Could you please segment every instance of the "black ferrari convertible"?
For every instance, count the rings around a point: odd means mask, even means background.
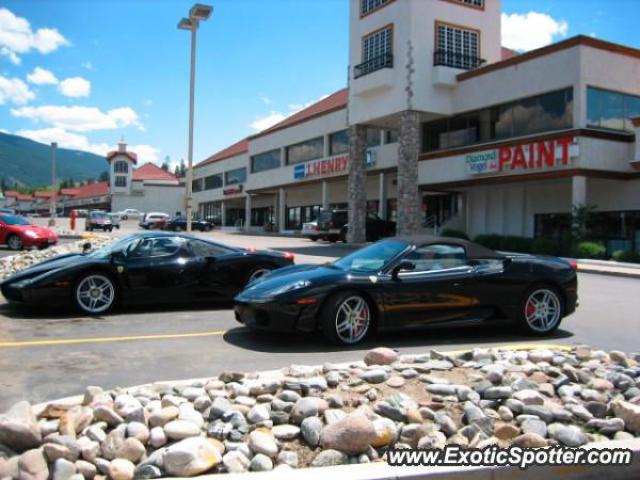
[[[465,240],[416,236],[412,237],[387,239],[368,246],[334,262],[321,265],[298,265],[285,268],[251,284],[236,297],[235,316],[238,321],[250,327],[282,331],[321,331],[331,341],[341,344],[354,344],[362,340],[373,329],[386,329],[444,323],[507,321],[515,323],[531,334],[542,335],[555,331],[563,317],[574,312],[577,304],[577,277],[575,265],[556,257],[499,253]]]
[[[82,312],[93,315],[107,312],[118,304],[142,304],[215,302],[229,301],[247,284],[276,269],[293,264],[293,254],[287,253],[239,249],[193,236],[160,232],[150,232],[131,235],[103,248],[81,254],[68,254],[52,258],[20,272],[4,281],[0,286],[3,295],[10,302],[52,307],[73,304]]]

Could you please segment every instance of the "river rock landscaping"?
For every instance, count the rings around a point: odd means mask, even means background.
[[[582,346],[567,350],[542,349],[526,351],[478,349],[456,355],[433,351],[418,355],[400,355],[386,347],[369,351],[363,361],[347,365],[291,366],[276,372],[246,373],[227,371],[213,378],[186,382],[166,382],[109,390],[90,385],[83,397],[70,401],[49,402],[34,408],[24,400],[0,416],[0,478],[65,480],[100,479],[126,480],[232,472],[259,471],[384,461],[388,448],[441,448],[448,444],[475,447],[519,445],[523,447],[580,446],[591,442],[630,439],[640,435],[640,355],[615,351],[607,352]]]
[[[16,273],[40,262],[54,257],[60,255],[71,253],[78,253],[82,252],[83,246],[88,240],[91,243],[93,248],[98,248],[112,241],[111,237],[94,235],[90,239],[81,240],[61,245],[57,245],[43,250],[29,250],[18,252],[14,255],[6,257],[0,259],[0,281],[5,279]]]

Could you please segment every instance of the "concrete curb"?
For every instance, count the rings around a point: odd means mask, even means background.
[[[593,266],[578,263],[578,273],[583,273],[610,276],[628,278],[640,279],[640,270],[635,271],[621,270],[611,270],[600,268]]]
[[[632,450],[632,464],[627,466],[592,466],[582,465],[538,466],[523,470],[516,466],[510,467],[446,467],[442,466],[394,467],[382,462],[374,462],[369,464],[343,465],[319,468],[281,469],[268,472],[250,472],[238,474],[210,474],[197,477],[208,480],[219,478],[231,480],[298,480],[303,477],[307,480],[326,480],[331,478],[357,480],[547,480],[561,477],[565,480],[599,480],[603,478],[610,480],[623,480],[640,477],[640,438],[630,440],[593,443],[579,448],[587,450],[609,448],[627,448]],[[526,343],[489,347],[490,349],[509,350],[533,350],[541,348],[555,350],[570,350],[572,346],[541,343]],[[37,415],[49,404],[68,405],[82,402],[83,394],[56,400],[45,402],[32,406]],[[183,385],[198,380],[206,380],[210,377],[172,381],[158,381],[153,384],[171,383],[175,385]],[[282,369],[257,372],[259,378],[264,378],[283,375]],[[470,351],[467,349],[440,352],[447,355],[457,355]],[[337,364],[340,368],[363,362],[359,360]],[[151,384],[146,384],[122,388],[126,390],[134,390]],[[310,368],[322,368],[318,364]]]

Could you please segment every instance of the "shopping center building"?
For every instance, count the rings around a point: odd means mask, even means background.
[[[263,132],[242,140],[196,165],[194,176],[194,200],[201,214],[230,226],[241,225],[251,229],[272,228],[296,232],[322,208],[366,209],[405,225],[417,220],[423,227],[464,229],[470,236],[491,233],[558,239],[569,230],[573,206],[593,207],[593,235],[606,242],[610,251],[640,249],[640,148],[635,136],[640,132],[640,50],[585,36],[574,37],[518,56],[500,45],[500,0],[350,0],[350,76],[348,86]]]

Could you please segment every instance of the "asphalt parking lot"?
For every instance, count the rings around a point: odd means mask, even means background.
[[[317,364],[326,361],[346,361],[362,358],[362,353],[373,346],[386,345],[405,353],[424,351],[430,348],[445,350],[504,344],[529,343],[534,340],[507,328],[481,327],[432,328],[374,336],[362,345],[348,349],[330,345],[317,336],[258,333],[247,330],[235,321],[230,304],[198,309],[157,307],[151,311],[132,309],[97,318],[84,317],[71,312],[52,312],[11,308],[0,298],[0,412],[21,398],[35,402],[81,393],[86,385],[98,385],[109,388],[163,380],[212,376],[228,369],[247,371],[282,367],[291,364]],[[577,313],[565,320],[556,335],[543,341],[556,344],[589,344],[599,348],[638,351],[636,309],[631,300],[637,294],[638,280],[580,273],[580,307]],[[348,252],[350,248],[340,244],[313,243],[305,239],[232,234],[216,232],[204,235],[226,243],[259,248],[269,247],[294,252],[298,263],[322,263]],[[127,229],[122,229],[117,235],[127,234]]]

